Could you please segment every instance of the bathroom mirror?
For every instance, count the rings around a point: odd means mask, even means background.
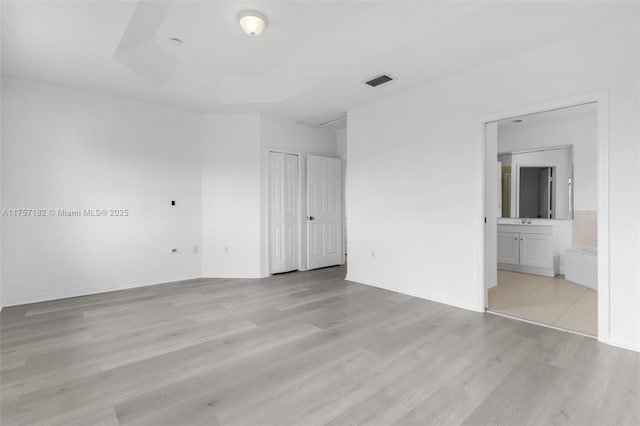
[[[500,173],[500,207],[501,217],[510,218],[567,219],[572,219],[572,177],[573,159],[572,146],[565,146],[504,153],[498,154],[498,158]]]

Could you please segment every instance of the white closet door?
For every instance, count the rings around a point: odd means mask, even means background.
[[[276,273],[285,272],[285,225],[286,221],[285,208],[285,154],[270,152],[270,245],[271,267],[271,273]]]
[[[269,206],[270,222],[270,251],[271,273],[281,273],[298,269],[298,223],[297,219],[298,213],[298,156],[289,154],[270,152]]]
[[[341,181],[342,166],[340,159],[308,155],[307,160],[307,242],[308,269],[312,269],[341,264],[342,260],[342,208]]]
[[[284,237],[285,243],[284,252],[285,256],[284,263],[285,272],[298,269],[298,223],[297,219],[298,215],[298,156],[285,153],[285,228]]]

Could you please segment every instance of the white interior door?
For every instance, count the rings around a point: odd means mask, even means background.
[[[270,273],[281,273],[298,269],[297,207],[298,203],[298,159],[296,155],[270,152],[270,161],[269,201],[270,225]]]
[[[307,160],[307,246],[308,268],[312,269],[341,264],[343,260],[342,252],[343,248],[342,235],[342,167],[340,159],[308,155]]]
[[[298,173],[298,155],[285,154],[285,247],[284,251],[285,257],[285,272],[298,269],[298,185],[299,180]]]

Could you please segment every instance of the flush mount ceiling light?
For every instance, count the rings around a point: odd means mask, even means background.
[[[255,36],[261,34],[265,29],[267,20],[265,15],[257,11],[251,10],[247,10],[239,13],[239,22],[241,27],[245,33],[251,36]]]
[[[178,38],[172,38],[168,40],[173,44],[177,46],[179,46],[183,44],[183,40],[182,40]]]

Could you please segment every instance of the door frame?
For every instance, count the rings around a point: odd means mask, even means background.
[[[267,147],[263,152],[263,166],[265,173],[262,174],[265,176],[263,190],[264,196],[264,200],[262,208],[265,213],[264,216],[265,220],[263,224],[264,228],[262,246],[265,254],[263,261],[262,275],[266,277],[271,275],[271,233],[270,229],[271,219],[269,204],[271,200],[270,183],[271,174],[270,159],[270,153],[280,153],[293,155],[297,156],[298,177],[297,188],[298,201],[296,210],[297,222],[298,268],[299,272],[307,269],[303,267],[302,234],[302,218],[303,206],[302,201],[303,191],[302,187],[304,182],[303,177],[302,158],[303,154],[301,152],[271,147]]]
[[[520,116],[590,103],[595,103],[597,110],[597,228],[598,250],[598,333],[597,337],[599,341],[610,344],[610,277],[609,206],[609,90],[601,90],[520,107],[513,108],[483,116],[478,121],[478,151],[476,157],[477,165],[477,214],[480,219],[477,226],[478,244],[477,250],[478,258],[476,305],[478,311],[485,312],[488,302],[488,289],[485,277],[486,268],[496,266],[496,260],[486,257],[486,241],[485,224],[487,189],[487,160],[488,140],[486,136],[486,126],[490,123]],[[497,224],[497,219],[486,216],[487,221],[494,220]]]

